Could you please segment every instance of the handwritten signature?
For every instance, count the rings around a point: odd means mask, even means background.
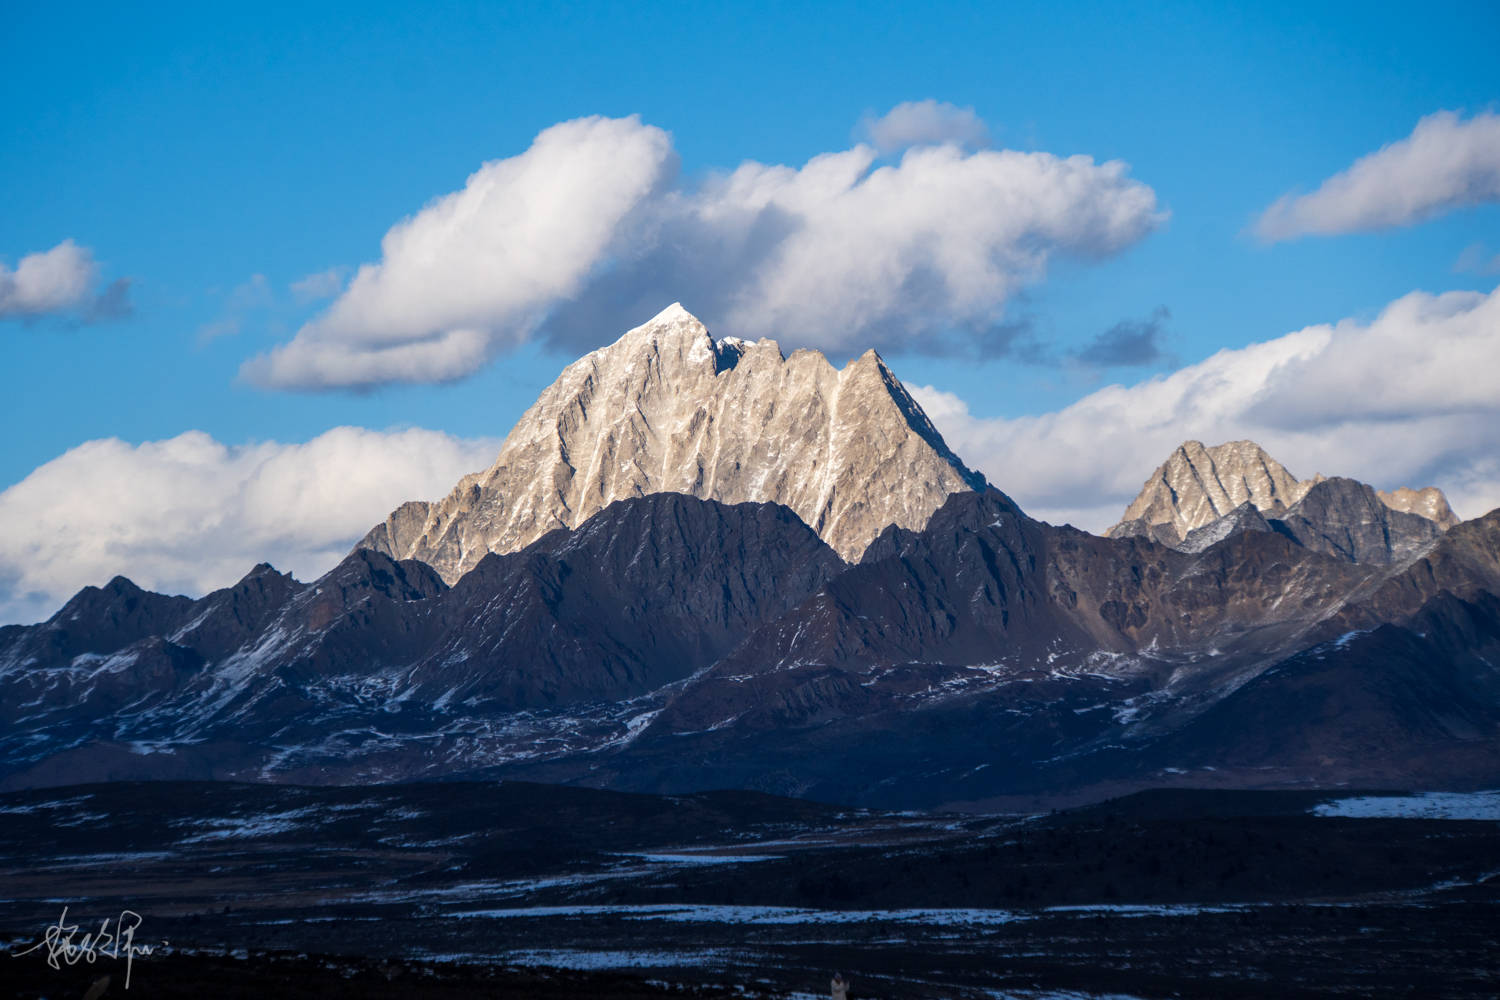
[[[78,938],[79,924],[67,924],[67,907],[64,907],[58,921],[47,928],[41,941],[26,950],[14,953],[15,958],[43,949],[48,965],[54,969],[61,969],[64,963],[71,966],[85,960],[92,965],[100,956],[117,960],[123,955],[126,961],[125,989],[129,989],[134,956],[150,956],[158,945],[139,945],[135,943],[135,934],[142,921],[141,915],[130,910],[123,910],[111,929],[111,919],[105,918],[100,924],[97,933],[85,933]],[[159,945],[164,946],[169,942],[163,941]]]

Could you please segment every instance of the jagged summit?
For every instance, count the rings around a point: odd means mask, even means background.
[[[465,477],[443,501],[405,503],[369,532],[358,546],[431,564],[450,584],[490,552],[515,552],[552,529],[575,527],[613,501],[658,492],[677,492],[728,503],[775,502],[791,508],[846,560],[853,561],[888,524],[919,529],[949,494],[985,485],[949,449],[919,406],[873,350],[837,371],[820,352],[803,349],[785,357],[775,341],[714,340],[701,322],[676,302],[614,342],[572,363],[520,418],[490,469]]]
[[[1197,552],[1228,536],[1246,530],[1276,530],[1303,545],[1357,562],[1399,562],[1412,557],[1458,521],[1441,491],[1434,487],[1417,490],[1402,488],[1387,494],[1352,480],[1317,475],[1301,481],[1253,441],[1243,440],[1207,447],[1197,441],[1184,442],[1149,478],[1120,521],[1108,530],[1109,537],[1144,536],[1179,550]]]
[[[1263,513],[1279,514],[1294,505],[1321,476],[1301,482],[1253,441],[1241,440],[1208,447],[1193,439],[1179,446],[1151,476],[1118,523],[1106,533],[1112,537],[1142,534],[1176,547],[1192,531],[1206,526],[1248,502]]]

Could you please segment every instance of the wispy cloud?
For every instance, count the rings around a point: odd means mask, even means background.
[[[1489,252],[1483,244],[1476,243],[1468,246],[1460,254],[1453,266],[1454,272],[1484,275],[1500,274],[1500,253]]]
[[[335,267],[323,271],[310,274],[292,283],[290,289],[295,299],[300,303],[307,303],[336,297],[342,290],[349,270],[344,267]]]
[[[130,295],[133,280],[124,276],[112,282],[86,305],[83,314],[84,321],[90,323],[111,321],[125,318],[133,314],[133,306]]]
[[[1500,200],[1500,114],[1482,113],[1465,120],[1452,111],[1441,111],[1421,119],[1410,135],[1358,160],[1347,169],[1326,179],[1316,192],[1300,196],[1288,193],[1267,208],[1255,224],[1256,235],[1269,243],[1310,235],[1332,235],[1410,225],[1465,206]]]
[[[382,242],[382,260],[361,266],[339,298],[286,343],[244,365],[243,375],[263,387],[313,389],[452,380],[470,374],[499,353],[539,336],[570,351],[593,348],[677,299],[722,333],[837,351],[872,345],[951,353],[955,337],[978,343],[1004,323],[1004,306],[1020,289],[1042,280],[1052,257],[1105,258],[1139,241],[1163,219],[1152,189],[1131,178],[1124,162],[1007,151],[968,152],[953,144],[913,146],[896,164],[880,166],[870,145],[818,156],[799,168],[750,162],[691,186],[680,179],[669,134],[634,118],[582,118],[543,130],[525,153],[483,165],[464,186],[392,228]]]
[[[1158,306],[1145,320],[1122,320],[1099,334],[1085,346],[1072,354],[1073,359],[1083,365],[1095,367],[1125,367],[1149,365],[1168,360],[1161,343],[1171,312],[1164,306]]]
[[[197,341],[201,345],[224,338],[238,335],[252,315],[264,313],[276,304],[276,296],[270,282],[264,274],[256,273],[232,289],[224,296],[220,313],[216,318],[200,326],[197,331]],[[210,295],[219,294],[216,289]]]

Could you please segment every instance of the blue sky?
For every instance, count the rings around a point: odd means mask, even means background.
[[[1127,385],[1322,322],[1373,322],[1389,304],[1414,291],[1489,293],[1500,279],[1500,208],[1491,197],[1395,227],[1265,242],[1251,232],[1259,215],[1285,193],[1308,192],[1444,109],[1467,121],[1500,103],[1500,7],[1493,5],[1262,4],[1236,13],[1222,5],[770,4],[361,5],[22,6],[9,12],[0,43],[0,260],[9,266],[69,239],[93,254],[96,297],[115,279],[129,279],[129,316],[88,319],[86,306],[0,320],[5,352],[0,490],[87,441],[116,437],[132,447],[197,430],[230,449],[256,442],[308,443],[333,427],[432,429],[465,441],[498,438],[574,354],[534,337],[455,382],[312,390],[261,388],[240,374],[245,361],[287,342],[330,303],[298,300],[290,286],[309,275],[381,260],[381,237],[397,222],[463,185],[484,162],[519,156],[545,128],[585,116],[630,116],[669,132],[686,187],[747,161],[795,166],[863,139],[859,124],[909,101],[944,101],[983,119],[995,148],[1125,161],[1129,177],[1153,191],[1161,219],[1144,235],[1095,256],[1060,255],[990,312],[994,324],[1025,324],[1035,358],[976,358],[886,342],[886,356],[902,379],[962,401],[976,449],[987,439],[971,423],[1056,413],[1111,382]],[[1155,318],[1160,357],[1142,365],[1084,365],[1067,360],[1111,327]],[[987,473],[1021,498],[1023,471],[991,460]],[[602,344],[649,316],[622,314],[596,331]],[[1209,436],[1216,428],[1183,426],[1183,436]],[[1158,458],[1126,475],[1138,483]]]

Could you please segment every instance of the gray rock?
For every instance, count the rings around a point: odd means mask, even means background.
[[[1420,515],[1394,510],[1382,502],[1372,487],[1348,478],[1335,477],[1317,484],[1281,518],[1273,520],[1272,526],[1307,548],[1353,562],[1388,565],[1404,563],[1420,556],[1442,536],[1443,528],[1436,522]]]
[[[1199,553],[1235,534],[1252,531],[1268,532],[1274,530],[1271,524],[1252,502],[1247,501],[1229,513],[1205,526],[1193,530],[1174,547],[1184,552]]]

